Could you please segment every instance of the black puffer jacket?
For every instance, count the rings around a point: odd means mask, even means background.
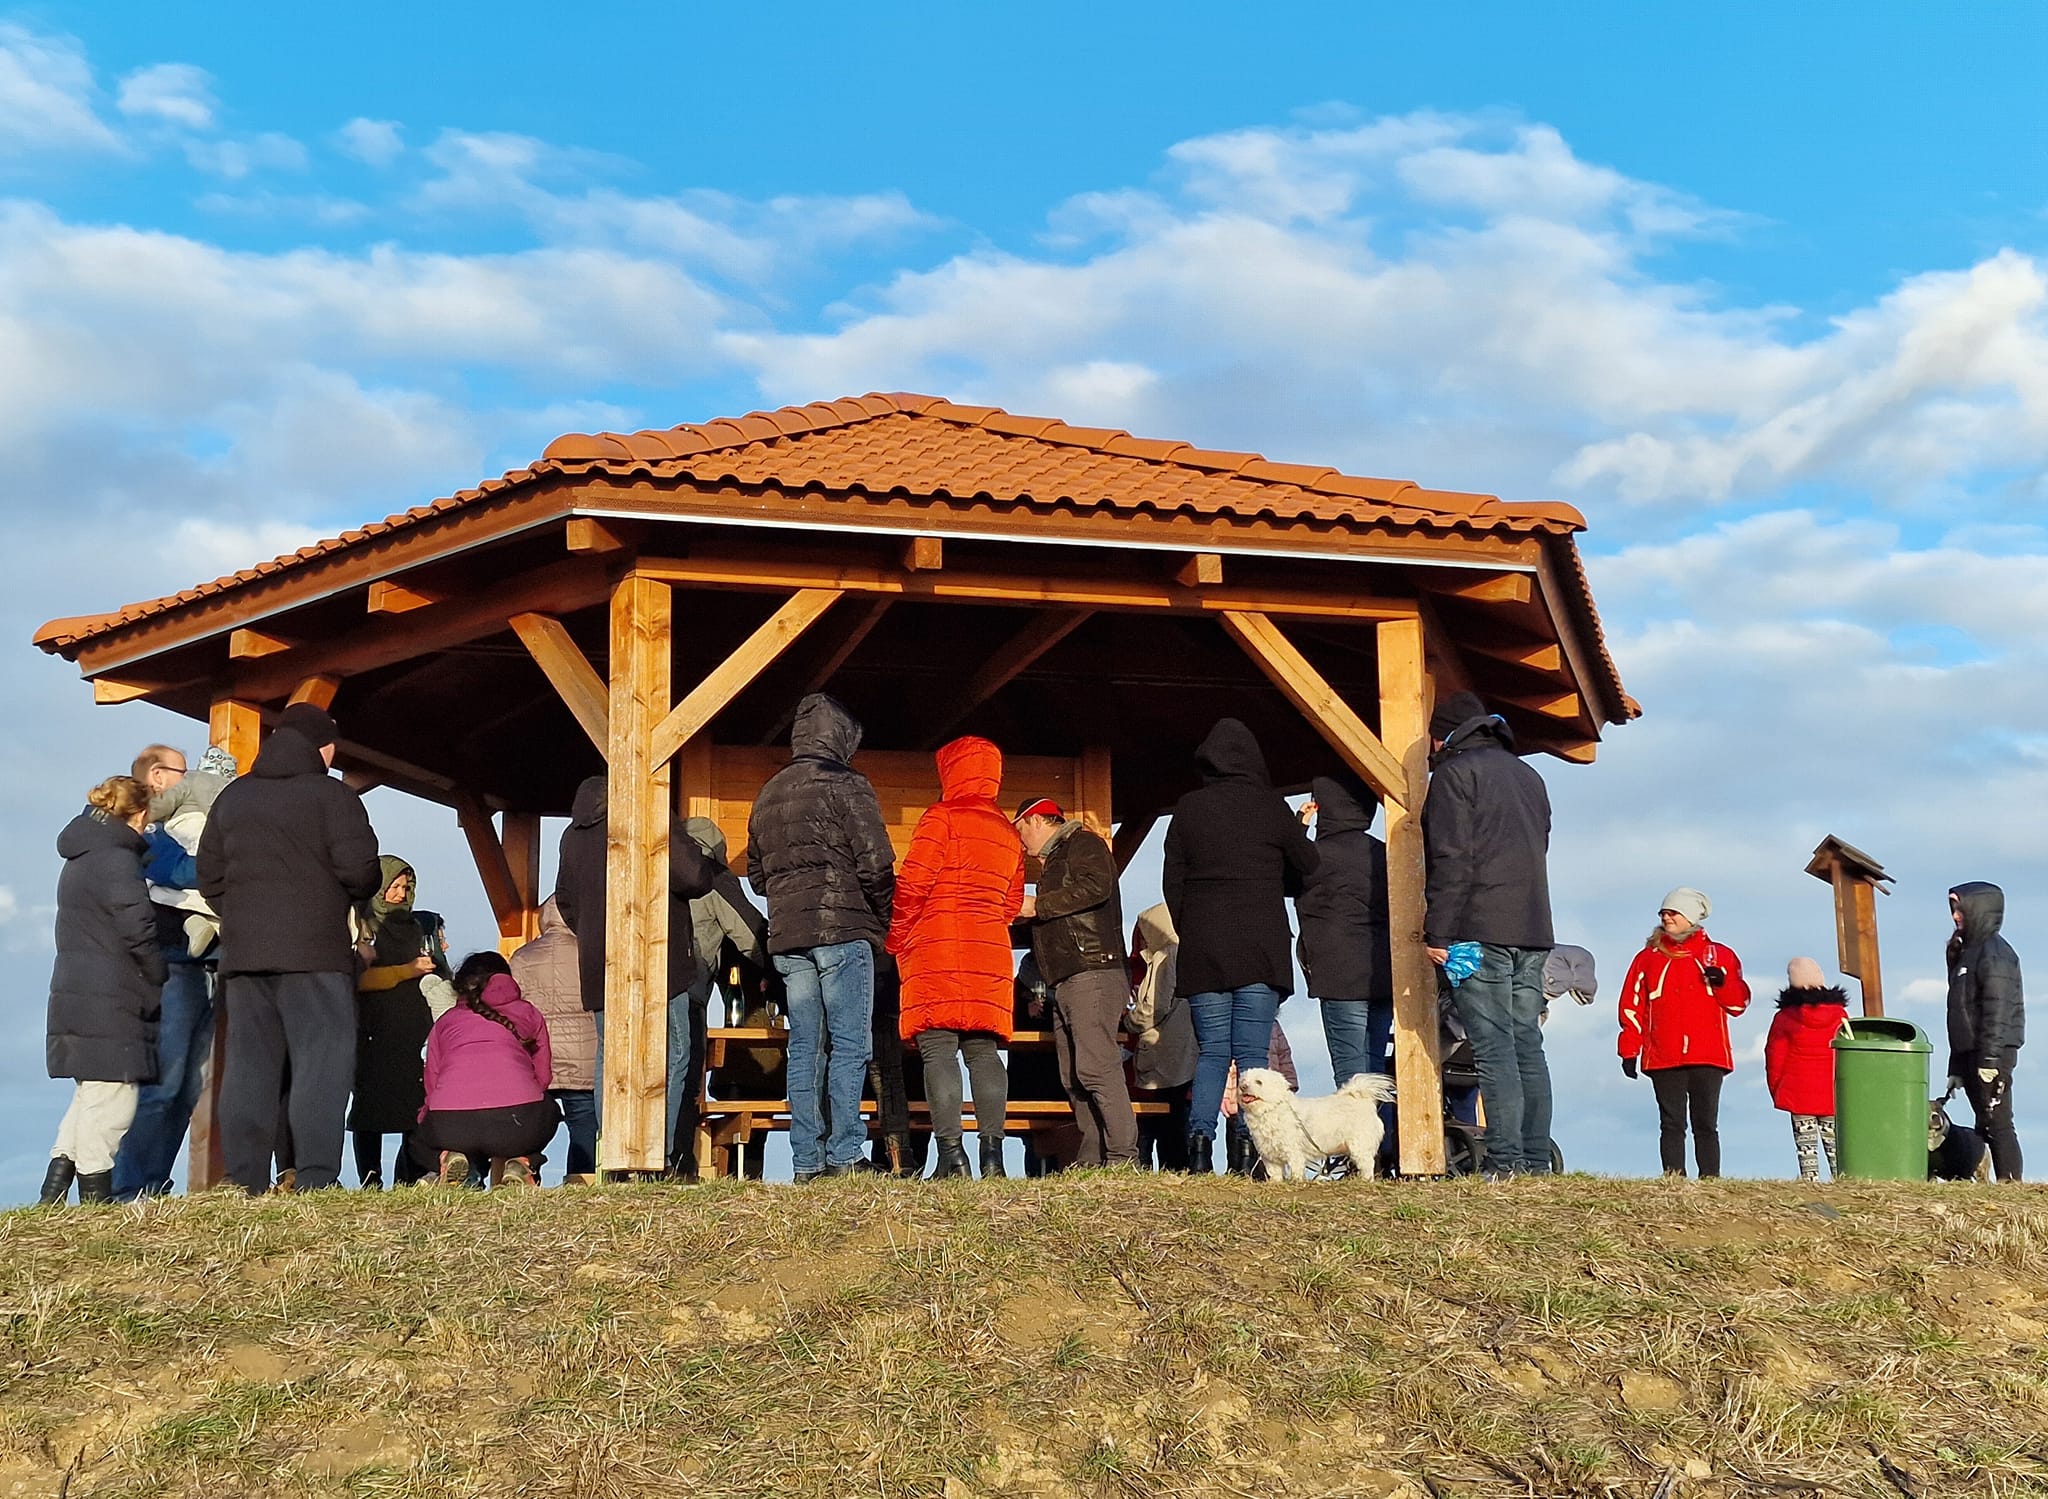
[[[2001,887],[1983,882],[1968,882],[1949,891],[1963,913],[1963,927],[1947,944],[1948,978],[1947,1021],[1950,1050],[1949,1071],[1951,1076],[1966,1076],[1978,1068],[1994,1067],[2010,1073],[2024,1040],[2022,973],[2017,955],[2001,934],[2005,900]]]
[[[1543,778],[1513,753],[1513,733],[1499,717],[1488,715],[1472,718],[1454,730],[1436,756],[1422,816],[1427,862],[1425,933],[1428,946],[1442,948],[1456,942],[1472,941],[1526,949],[1548,949],[1555,944],[1546,870],[1551,811]]]
[[[48,1001],[47,1060],[49,1077],[101,1082],[148,1082],[158,1075],[157,1039],[162,987],[168,974],[141,868],[148,846],[143,836],[123,822],[90,809],[76,817],[60,832],[56,850],[66,862],[57,886],[56,955]]]
[[[1169,827],[1164,855],[1163,893],[1181,942],[1177,957],[1176,994],[1186,996],[1267,983],[1284,996],[1293,992],[1292,934],[1284,902],[1318,866],[1318,854],[1302,826],[1271,785],[1263,754],[1250,730],[1236,719],[1219,720],[1197,751],[1195,759],[1206,784],[1180,798]]]
[[[293,729],[278,729],[265,742],[251,770],[222,789],[208,817],[197,854],[198,886],[221,918],[220,973],[354,973],[356,968],[348,926],[349,907],[376,894],[381,883],[377,838],[359,795],[331,776],[319,750]]]
[[[579,787],[572,804],[571,820],[558,845],[556,905],[565,923],[576,937],[582,1002],[587,1011],[602,1012],[605,1007],[607,895],[608,781],[605,775],[590,776]],[[689,837],[682,819],[674,819],[670,829],[669,866],[667,998],[686,992],[701,973],[694,949],[694,926],[688,902],[713,890],[720,876],[732,883],[732,894],[739,895],[736,879]]]
[[[821,693],[808,695],[799,705],[792,732],[793,761],[768,780],[755,800],[749,819],[748,881],[768,902],[770,952],[783,953],[863,940],[880,949],[890,926],[895,879],[894,854],[873,786],[850,763],[860,744],[862,727],[839,702]]]
[[[1035,887],[1036,914],[1028,922],[1032,953],[1042,980],[1053,987],[1085,971],[1125,967],[1127,959],[1117,868],[1108,842],[1079,822],[1070,822],[1042,851],[1042,871]]]
[[[1360,784],[1335,778],[1315,778],[1317,868],[1306,879],[1296,905],[1300,926],[1300,957],[1308,994],[1321,1000],[1391,999],[1392,985],[1386,846],[1369,832],[1378,800]]]

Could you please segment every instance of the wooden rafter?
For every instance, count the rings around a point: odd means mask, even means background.
[[[99,705],[115,705],[147,697],[157,689],[151,685],[104,677],[92,680],[94,702]]]
[[[1125,817],[1116,827],[1111,842],[1113,856],[1119,873],[1125,870],[1151,832],[1163,818],[1164,814],[1157,810],[1134,816]]]
[[[454,802],[458,820],[501,933],[518,928],[525,908],[525,899],[489,811],[473,797],[458,794]]]
[[[1191,588],[1216,585],[1222,583],[1224,575],[1223,557],[1218,553],[1196,553],[1176,573],[1176,580],[1182,587]]]
[[[1529,574],[1516,572],[1499,574],[1463,583],[1434,585],[1428,590],[1439,598],[1466,603],[1492,605],[1528,605],[1534,597],[1534,586]]]
[[[1471,653],[1496,662],[1553,675],[1562,668],[1562,654],[1559,646],[1553,643],[1505,643],[1494,641],[1479,640],[1468,643],[1466,649]]]
[[[257,659],[290,650],[291,642],[272,634],[251,628],[240,628],[230,632],[228,654],[231,660]]]
[[[629,533],[635,529],[629,523],[608,521],[594,517],[572,516],[567,520],[565,528],[565,543],[567,550],[577,553],[607,553],[620,551],[629,544]]]
[[[763,744],[778,743],[794,722],[797,703],[810,694],[823,690],[891,609],[895,601],[887,596],[869,600],[851,625],[833,644],[830,650],[806,675],[801,689],[791,694],[789,702],[759,741]]]
[[[944,567],[943,540],[935,536],[917,536],[905,543],[902,552],[902,565],[908,571],[937,571]]]
[[[926,747],[934,747],[945,741],[952,728],[1092,617],[1092,611],[1062,611],[1034,614],[1033,619],[994,652],[953,697],[927,720]]]
[[[841,597],[838,590],[800,589],[653,727],[648,754],[656,764],[664,765],[770,664]]]
[[[609,743],[608,686],[558,619],[535,611],[512,615],[508,623],[585,733],[603,754]]]
[[[337,675],[323,674],[307,677],[294,688],[288,699],[289,704],[309,703],[325,711],[331,709],[343,679]]]
[[[1363,776],[1385,801],[1407,805],[1414,794],[1402,763],[1264,614],[1232,611],[1221,616],[1225,627],[1251,658],[1355,772]]]
[[[370,614],[404,614],[442,602],[441,596],[433,592],[386,579],[372,582],[368,590],[367,609]]]

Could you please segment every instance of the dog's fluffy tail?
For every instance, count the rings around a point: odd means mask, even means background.
[[[1388,1075],[1377,1073],[1361,1073],[1352,1077],[1338,1091],[1340,1095],[1380,1102],[1392,1102],[1396,1096],[1394,1080]]]

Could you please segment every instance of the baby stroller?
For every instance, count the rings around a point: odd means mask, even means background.
[[[1438,992],[1447,1172],[1453,1175],[1474,1174],[1484,1169],[1484,1129],[1478,1122],[1478,1069],[1460,1017],[1452,1000],[1452,988],[1445,982]],[[1538,1022],[1547,1021],[1551,1000],[1566,997],[1581,1005],[1590,1004],[1598,991],[1593,956],[1584,948],[1565,945],[1554,948],[1546,961],[1543,981],[1545,1005]],[[1554,1138],[1550,1142],[1551,1171],[1558,1175],[1566,1169],[1561,1150]]]

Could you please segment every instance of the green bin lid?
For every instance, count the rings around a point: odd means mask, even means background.
[[[1931,1053],[1931,1044],[1925,1033],[1911,1022],[1891,1017],[1853,1017],[1846,1020],[1833,1039],[1833,1048],[1843,1050],[1912,1053]]]

